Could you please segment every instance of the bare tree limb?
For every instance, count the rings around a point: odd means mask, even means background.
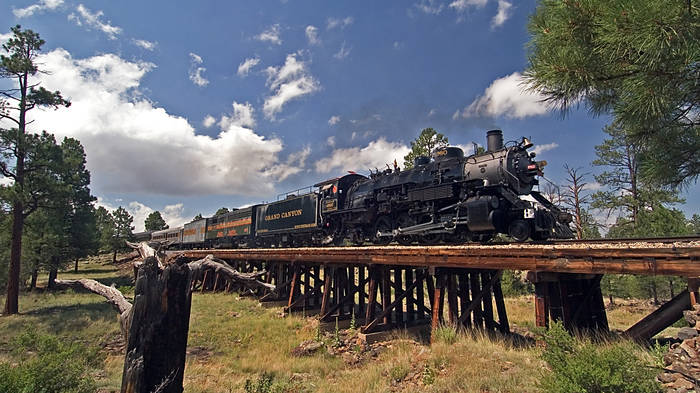
[[[128,335],[129,327],[131,319],[130,313],[132,305],[119,290],[112,286],[107,286],[92,279],[80,279],[76,280],[55,280],[56,289],[65,289],[70,288],[76,290],[86,290],[100,295],[106,298],[108,303],[112,305],[115,310],[120,314],[120,326],[122,335],[125,339]]]
[[[208,255],[204,258],[194,261],[188,263],[191,273],[193,279],[200,279],[206,270],[212,270],[217,274],[224,276],[229,281],[234,282],[238,282],[249,288],[263,288],[269,290],[275,290],[275,285],[262,282],[257,279],[267,273],[264,271],[249,273],[241,273],[234,269],[224,261],[216,258],[212,255]]]

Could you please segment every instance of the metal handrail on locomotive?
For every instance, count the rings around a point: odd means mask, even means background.
[[[365,176],[351,172],[346,175],[317,183],[305,193],[288,193],[284,199],[233,210],[224,214],[187,223],[182,227],[153,232],[150,237],[154,241],[168,242],[176,247],[185,248],[289,247],[372,243],[382,245],[395,241],[402,245],[419,244],[460,243],[471,241],[486,242],[496,234],[505,234],[519,242],[552,238],[573,238],[573,233],[569,226],[573,217],[549,201],[533,188],[538,182],[537,176],[542,174],[547,161],[536,161],[534,152],[526,151],[534,145],[526,138],[504,145],[501,130],[487,131],[487,148],[485,152],[465,157],[463,151],[456,147],[445,147],[434,150],[431,158],[423,156],[416,158],[412,169],[390,168]]]

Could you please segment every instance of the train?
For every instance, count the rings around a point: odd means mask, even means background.
[[[486,150],[465,157],[462,148],[451,146],[434,149],[432,157],[422,156],[415,158],[412,168],[402,170],[394,163],[393,170],[388,164],[386,170],[377,170],[366,176],[352,172],[317,183],[307,189],[285,194],[276,201],[249,206],[211,217],[195,220],[180,227],[144,234],[152,241],[170,244],[170,248],[219,248],[292,247],[361,244],[385,245],[395,242],[401,245],[424,244],[459,244],[467,242],[487,242],[498,234],[505,235],[517,242],[575,237],[570,227],[572,215],[551,202],[535,189],[547,163],[535,160],[537,154],[528,151],[534,144],[527,138],[504,143],[501,129],[486,132]]]

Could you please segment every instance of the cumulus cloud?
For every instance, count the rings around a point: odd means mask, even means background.
[[[272,95],[266,98],[263,105],[263,112],[267,118],[274,119],[276,114],[281,111],[284,105],[290,101],[318,91],[320,88],[320,84],[309,72],[306,63],[297,59],[297,54],[288,54],[284,65],[277,67],[270,66],[265,70],[268,76],[267,83]]]
[[[215,124],[216,123],[216,119],[211,115],[207,115],[203,120],[202,123],[203,127],[208,128],[209,128]]]
[[[498,0],[498,10],[496,15],[492,18],[491,25],[492,29],[500,26],[504,24],[507,19],[509,19],[512,14],[512,3],[508,1],[504,0]]]
[[[559,146],[558,143],[554,142],[552,143],[546,144],[536,145],[529,151],[534,152],[538,155],[547,151],[553,150]]]
[[[12,33],[3,33],[5,34],[0,34],[0,45],[4,44],[4,43],[10,39],[13,35]]]
[[[255,127],[254,109],[250,103],[246,102],[242,104],[234,101],[232,104],[233,112],[231,116],[223,115],[218,125],[223,129],[229,128],[231,126],[251,128]]]
[[[18,18],[22,18],[31,16],[36,13],[47,10],[53,10],[64,4],[64,0],[40,0],[38,3],[30,5],[24,8],[18,8],[20,9],[13,8],[12,13]]]
[[[155,66],[148,63],[127,61],[113,54],[105,54],[84,59],[75,59],[64,49],[56,49],[36,59],[49,72],[36,75],[43,86],[50,90],[59,90],[72,101],[72,107],[58,110],[34,110],[31,115],[35,130],[48,130],[56,134],[58,139],[68,136],[78,138],[86,148],[88,169],[92,172],[93,190],[98,193],[129,193],[177,195],[238,195],[261,196],[274,192],[274,185],[284,173],[285,162],[279,160],[284,145],[279,138],[268,138],[232,121],[215,136],[198,135],[187,119],[170,114],[163,108],[144,98],[138,90],[143,76]]]
[[[385,164],[391,164],[395,158],[399,162],[403,162],[403,157],[409,153],[410,149],[409,147],[400,143],[392,142],[388,142],[383,136],[378,139],[371,142],[365,147],[355,147],[336,149],[331,153],[331,156],[318,160],[315,165],[316,173],[325,174],[332,172],[351,171],[363,172],[370,168],[385,168]]]
[[[333,55],[333,57],[339,60],[341,60],[345,58],[349,55],[352,48],[346,48],[346,44],[344,40],[341,46],[341,47],[338,52]]]
[[[449,7],[453,8],[458,11],[464,11],[470,7],[481,8],[487,4],[488,0],[455,0],[449,4]]]
[[[314,26],[310,25],[305,28],[305,34],[310,45],[317,45],[321,43],[320,39],[318,35],[318,28]]]
[[[338,123],[341,120],[340,116],[332,116],[328,121],[329,126],[333,126]]]
[[[134,226],[134,232],[141,232],[145,231],[145,220],[150,214],[157,210],[138,201],[132,201],[122,207],[133,217],[132,225]],[[180,227],[191,220],[188,218],[183,217],[184,209],[183,203],[175,203],[177,204],[165,205],[162,209],[158,210],[167,225],[171,228]],[[111,212],[119,208],[114,206],[115,203],[106,201],[102,198],[98,197],[97,205],[103,207]],[[113,201],[118,204],[122,200],[117,200]]]
[[[153,51],[156,47],[157,43],[139,39],[134,39],[132,42],[137,46],[149,51]]]
[[[336,141],[335,136],[329,136],[326,141],[326,144],[331,147],[335,147]]]
[[[114,40],[123,30],[119,27],[113,26],[110,21],[103,21],[102,18],[105,14],[101,11],[93,12],[80,3],[76,9],[79,14],[72,13],[68,15],[68,19],[80,26],[86,25],[88,27],[94,28],[99,30],[106,34],[108,38]]]
[[[327,20],[327,24],[326,26],[327,30],[331,30],[337,28],[343,29],[348,26],[352,24],[354,22],[354,18],[350,16],[343,18],[337,18],[329,17]]]
[[[522,118],[530,116],[542,115],[548,112],[548,106],[543,102],[544,96],[534,92],[528,91],[521,74],[517,71],[512,74],[495,80],[481,95],[462,111],[458,111],[454,114],[453,119],[481,116],[488,116],[492,117],[503,116],[510,118]]]
[[[272,44],[281,45],[282,41],[280,37],[280,24],[276,24],[269,27],[269,28],[258,35],[254,38],[263,42],[268,42]]]
[[[414,6],[421,11],[427,14],[437,15],[441,13],[445,5],[440,3],[436,0],[422,0]]]
[[[255,67],[256,65],[260,63],[260,58],[256,57],[252,57],[254,58],[248,58],[246,59],[238,66],[237,73],[239,76],[243,77],[247,76],[251,69]]]
[[[266,174],[281,181],[289,177],[302,171],[305,166],[306,160],[311,152],[311,148],[307,146],[300,151],[290,154],[284,162],[273,166],[268,171],[267,169]]]
[[[201,66],[203,63],[203,59],[198,55],[194,53],[189,53],[190,59],[189,79],[196,85],[200,87],[203,87],[209,84],[209,80],[208,80],[202,75],[206,70],[206,68]]]

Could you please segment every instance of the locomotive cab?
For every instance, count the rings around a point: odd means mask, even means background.
[[[351,173],[341,177],[327,180],[316,184],[313,186],[319,188],[320,208],[321,215],[322,214],[334,212],[340,209],[344,206],[346,197],[348,193],[348,189],[355,183],[360,180],[366,180],[366,177],[355,173]]]

